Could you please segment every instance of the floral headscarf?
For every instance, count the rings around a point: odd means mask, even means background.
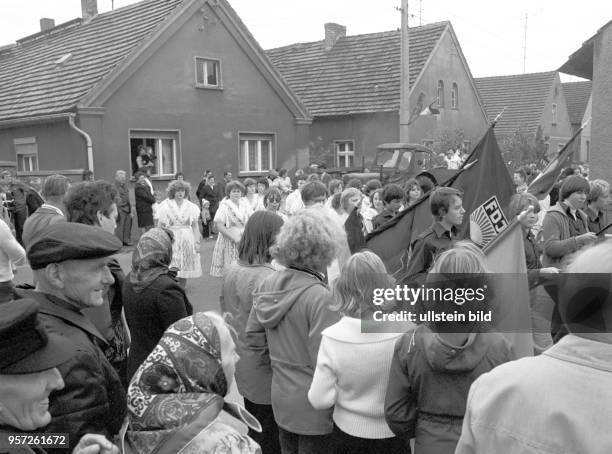
[[[171,325],[155,348],[135,374],[128,389],[128,408],[131,427],[127,434],[133,448],[140,453],[178,453],[202,435],[203,430],[209,428],[223,409],[228,409],[223,399],[229,389],[221,359],[221,343],[218,331],[210,318],[203,313],[197,313]],[[251,439],[223,426],[226,433],[222,443],[227,444],[229,439],[238,453],[257,452],[258,446]],[[202,438],[210,445],[212,437],[208,434]],[[199,452],[217,452],[204,449],[200,443]],[[215,435],[224,431],[216,430]]]
[[[133,285],[134,292],[138,293],[147,288],[158,277],[169,272],[169,267],[172,257],[172,245],[173,237],[172,233],[167,230],[160,228],[153,228],[143,234],[139,240],[132,257],[132,271],[130,274],[130,281]]]

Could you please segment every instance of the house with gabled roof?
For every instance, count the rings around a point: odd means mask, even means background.
[[[336,24],[325,24],[325,40],[295,44],[265,51],[268,56],[294,91],[302,100],[314,119],[310,129],[311,148],[324,149],[335,167],[359,166],[364,159],[366,166],[372,162],[377,144],[399,141],[401,39],[400,30],[350,36],[346,36],[346,27]],[[486,115],[477,93],[470,70],[450,22],[440,22],[409,29],[409,62],[410,104],[414,120],[410,127],[410,141],[431,146],[445,131],[452,134],[459,130],[463,131],[468,147],[470,140],[477,141],[487,128]],[[434,117],[418,116],[431,102],[441,113]]]
[[[592,86],[592,81],[579,81],[577,82],[570,82],[562,84],[567,104],[568,112],[573,134],[583,125],[585,126],[580,135],[580,140],[576,140],[575,144],[571,144],[575,147],[575,160],[582,162],[589,162],[591,138],[590,133],[590,122],[586,122],[591,116],[592,96],[591,98]]]
[[[0,161],[14,161],[19,176],[42,175],[51,173],[80,174],[86,169],[94,170],[96,178],[112,179],[117,169],[135,171],[138,146],[150,147],[156,157],[153,179],[163,185],[180,170],[194,183],[200,180],[203,169],[211,169],[218,175],[226,170],[243,176],[267,174],[269,169],[282,166],[293,167],[307,164],[310,116],[306,108],[280,75],[226,0],[148,0],[97,15],[96,0],[82,0],[83,17],[57,26],[47,20],[40,23],[45,29],[0,50]]]
[[[495,127],[496,136],[501,140],[506,137],[519,132],[535,137],[538,127],[542,130],[543,137],[548,148],[548,154],[554,154],[563,147],[572,136],[572,131],[566,102],[559,75],[556,71],[547,72],[477,78],[475,82],[490,121],[494,119],[501,113]]]

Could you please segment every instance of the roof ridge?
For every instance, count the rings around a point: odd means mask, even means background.
[[[474,80],[479,80],[499,78],[519,78],[531,76],[542,75],[552,75],[558,72],[559,71],[553,70],[549,71],[546,71],[531,73],[516,74],[506,75],[486,76],[484,77],[474,77]]]

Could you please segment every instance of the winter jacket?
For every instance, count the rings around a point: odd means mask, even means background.
[[[407,332],[396,344],[390,372],[385,404],[385,416],[391,430],[398,436],[408,439],[415,437],[415,454],[453,454],[460,436],[469,388],[476,378],[498,365],[514,359],[514,355],[510,343],[499,333],[472,333],[464,346],[452,346],[425,325],[420,325],[414,329]]]
[[[610,344],[587,339],[569,334],[537,357],[524,358],[500,366],[476,380],[470,390],[461,437],[456,450],[456,454],[487,454],[492,453],[519,454],[570,453],[608,454],[612,452],[612,433],[609,429],[612,418],[612,360]]]
[[[253,303],[253,292],[264,279],[274,272],[274,268],[267,264],[250,265],[241,263],[234,263],[228,269],[223,279],[221,306],[222,312],[228,312],[232,314],[231,324],[237,333],[236,346],[236,352],[239,357],[235,371],[235,378],[238,389],[243,397],[256,404],[271,405],[271,395],[272,370],[269,363],[262,364],[259,360],[259,355],[247,348],[247,339],[246,328]]]
[[[324,435],[332,432],[332,410],[315,410],[309,402],[307,396],[315,369],[322,331],[337,322],[340,318],[337,312],[331,310],[333,302],[329,289],[315,272],[288,268],[274,273],[264,280],[254,293],[253,306],[247,325],[246,335],[248,347],[259,356],[259,365],[271,364],[272,370],[271,400],[275,418],[278,426],[290,432],[303,435]]]
[[[563,264],[564,257],[579,250],[582,246],[570,233],[569,218],[565,210],[565,206],[559,202],[548,210],[544,218],[542,234],[543,240],[543,251],[544,253],[542,263],[544,267],[554,266],[559,267]],[[580,220],[584,223],[585,231],[588,231],[588,219],[586,214],[580,210],[575,211]]]
[[[96,433],[104,435],[110,439],[119,432],[127,412],[126,396],[118,375],[106,358],[99,345],[105,345],[106,341],[92,323],[77,309],[69,303],[56,297],[35,291],[18,291],[18,297],[32,299],[39,305],[40,316],[47,330],[68,338],[79,351],[76,355],[58,367],[65,384],[63,389],[53,391],[49,397],[50,402],[49,411],[52,416],[51,423],[39,432],[54,433],[69,433],[70,450],[76,445],[81,437],[87,433]]]

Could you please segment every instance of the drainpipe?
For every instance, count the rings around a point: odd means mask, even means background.
[[[81,135],[85,139],[87,146],[87,160],[88,170],[94,172],[93,157],[93,149],[91,137],[83,130],[76,126],[74,121],[76,116],[75,114],[70,114],[68,118],[69,123],[70,127]]]

